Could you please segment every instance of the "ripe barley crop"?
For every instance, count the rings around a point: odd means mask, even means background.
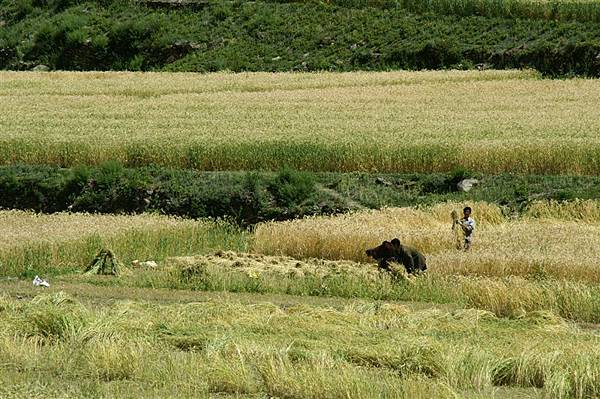
[[[158,164],[209,170],[277,169],[285,165],[303,170],[428,172],[452,170],[457,167],[492,173],[498,172],[600,174],[600,112],[597,106],[600,84],[596,79],[542,80],[530,71],[422,72],[280,74],[254,73],[231,74],[89,73],[60,72],[43,74],[15,72],[0,72],[0,94],[4,108],[0,116],[0,163],[46,163],[58,165],[98,164],[108,159],[117,159],[128,165]]]
[[[156,215],[142,215],[126,216],[79,214],[68,214],[64,213],[44,215],[20,211],[0,211],[0,275],[19,275],[35,273],[56,273],[70,269],[83,269],[100,249],[107,247],[111,249],[124,261],[128,262],[134,259],[159,259],[167,256],[199,253],[209,249],[223,248],[244,249],[245,235],[227,223],[211,221],[194,221]]]
[[[267,222],[256,227],[252,250],[260,253],[286,255],[302,258],[346,259],[363,262],[375,262],[367,258],[364,250],[396,237],[404,243],[415,247],[424,253],[431,273],[449,275],[454,274],[498,276],[512,275],[541,278],[550,277],[600,283],[600,271],[597,260],[600,256],[600,219],[597,212],[598,202],[592,201],[575,203],[534,203],[522,218],[505,220],[497,206],[484,203],[471,204],[477,222],[473,250],[467,253],[455,249],[451,226],[450,209],[462,209],[464,204],[444,204],[422,209],[408,208],[394,208],[329,217],[315,217],[286,222]]]
[[[585,223],[593,222],[594,223],[600,222],[600,201],[594,200],[577,200],[563,202],[557,201],[537,201],[530,204],[525,214],[527,217],[541,219],[551,219],[568,220],[581,221]]]

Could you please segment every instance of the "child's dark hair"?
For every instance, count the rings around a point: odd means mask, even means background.
[[[472,212],[472,211],[471,207],[468,207],[468,206],[464,208],[463,211],[464,212],[468,211],[471,212]]]

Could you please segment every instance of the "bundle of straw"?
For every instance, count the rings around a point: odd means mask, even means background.
[[[102,249],[95,257],[87,267],[84,274],[89,275],[93,274],[112,275],[128,274],[131,273],[122,263],[118,261],[116,257],[112,251],[108,249]]]
[[[452,210],[451,214],[452,222],[452,229],[454,237],[455,243],[457,249],[461,249],[462,247],[464,236],[463,230],[461,226],[460,225],[460,219],[459,214],[456,210]]]

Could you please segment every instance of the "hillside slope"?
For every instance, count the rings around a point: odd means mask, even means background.
[[[544,3],[533,6],[516,0],[497,3],[469,0],[460,5],[458,1],[432,1],[425,7],[408,1],[350,2],[352,7],[336,5],[348,2],[254,2],[242,1],[194,3],[175,7],[165,2],[140,3],[106,0],[90,1],[68,0],[3,0],[0,12],[0,69],[28,70],[42,63],[51,69],[74,70],[265,71],[361,70],[470,68],[533,68],[552,76],[600,76],[600,32],[595,3]]]

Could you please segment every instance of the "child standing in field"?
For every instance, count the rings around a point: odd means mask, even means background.
[[[464,237],[464,250],[469,251],[472,245],[473,233],[475,226],[475,222],[471,215],[472,209],[469,207],[465,207],[463,210],[463,218],[457,222],[461,227],[463,231]]]

